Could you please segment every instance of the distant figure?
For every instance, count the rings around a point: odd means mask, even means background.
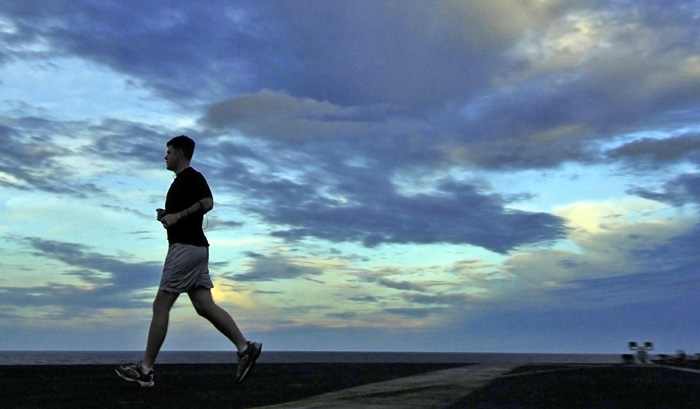
[[[202,175],[190,166],[196,142],[186,136],[180,135],[167,142],[166,167],[175,173],[176,177],[168,190],[164,209],[157,209],[157,219],[167,231],[169,246],[163,269],[159,289],[153,303],[153,313],[148,336],[146,349],[141,361],[137,364],[120,366],[116,370],[117,374],[125,380],[147,387],[154,386],[154,367],[156,359],[167,333],[170,310],[180,294],[186,292],[198,314],[208,320],[236,346],[238,359],[236,374],[237,383],[241,383],[250,372],[261,352],[262,344],[247,341],[230,315],[213,302],[211,291],[213,285],[208,271],[209,245],[202,228],[203,216],[213,208],[213,196],[206,180]]]
[[[684,362],[685,361],[687,356],[685,351],[683,350],[677,350],[677,355],[676,359],[680,362]]]

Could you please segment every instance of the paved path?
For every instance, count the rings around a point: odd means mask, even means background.
[[[411,377],[401,378],[383,382],[365,385],[340,391],[325,394],[294,402],[262,407],[257,409],[310,409],[314,408],[373,409],[387,408],[398,409],[444,409],[473,391],[483,386],[491,380],[515,368],[517,364],[479,364],[439,371]]]
[[[661,364],[662,365],[654,365],[656,366],[683,372],[688,372],[693,373],[700,374],[700,369],[688,368],[681,367],[669,365],[665,365]],[[647,366],[649,365],[645,365],[643,366]]]

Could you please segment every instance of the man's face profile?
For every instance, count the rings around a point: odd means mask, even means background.
[[[176,149],[169,145],[167,148],[166,154],[164,158],[166,162],[166,169],[173,171],[177,169],[177,165],[183,153],[178,149]]]

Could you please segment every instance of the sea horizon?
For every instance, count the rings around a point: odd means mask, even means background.
[[[620,362],[621,354],[579,353],[504,353],[482,352],[476,353],[454,352],[435,352],[379,351],[375,352],[355,351],[276,351],[263,351],[258,363],[277,364],[312,363],[460,363],[468,364],[481,363],[497,364],[502,363],[533,364],[555,363],[564,364],[604,364]],[[118,364],[139,361],[143,351],[87,351],[67,350],[45,351],[17,350],[0,350],[0,365],[79,365]],[[235,362],[235,354],[231,351],[180,351],[166,350],[161,352],[158,358],[158,364],[222,364]]]

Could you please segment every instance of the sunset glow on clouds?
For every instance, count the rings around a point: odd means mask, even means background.
[[[0,1],[0,212],[0,349],[142,349],[167,244],[164,231],[154,217],[174,176],[164,165],[165,142],[182,133],[198,142],[192,166],[207,176],[216,205],[205,220],[216,301],[232,314],[246,334],[274,350],[365,350],[537,352],[622,352],[628,341],[653,341],[661,350],[700,350],[697,305],[700,184],[700,3],[693,1],[334,1],[205,2]],[[227,341],[196,314],[183,295],[174,308],[166,349],[228,349]]]

